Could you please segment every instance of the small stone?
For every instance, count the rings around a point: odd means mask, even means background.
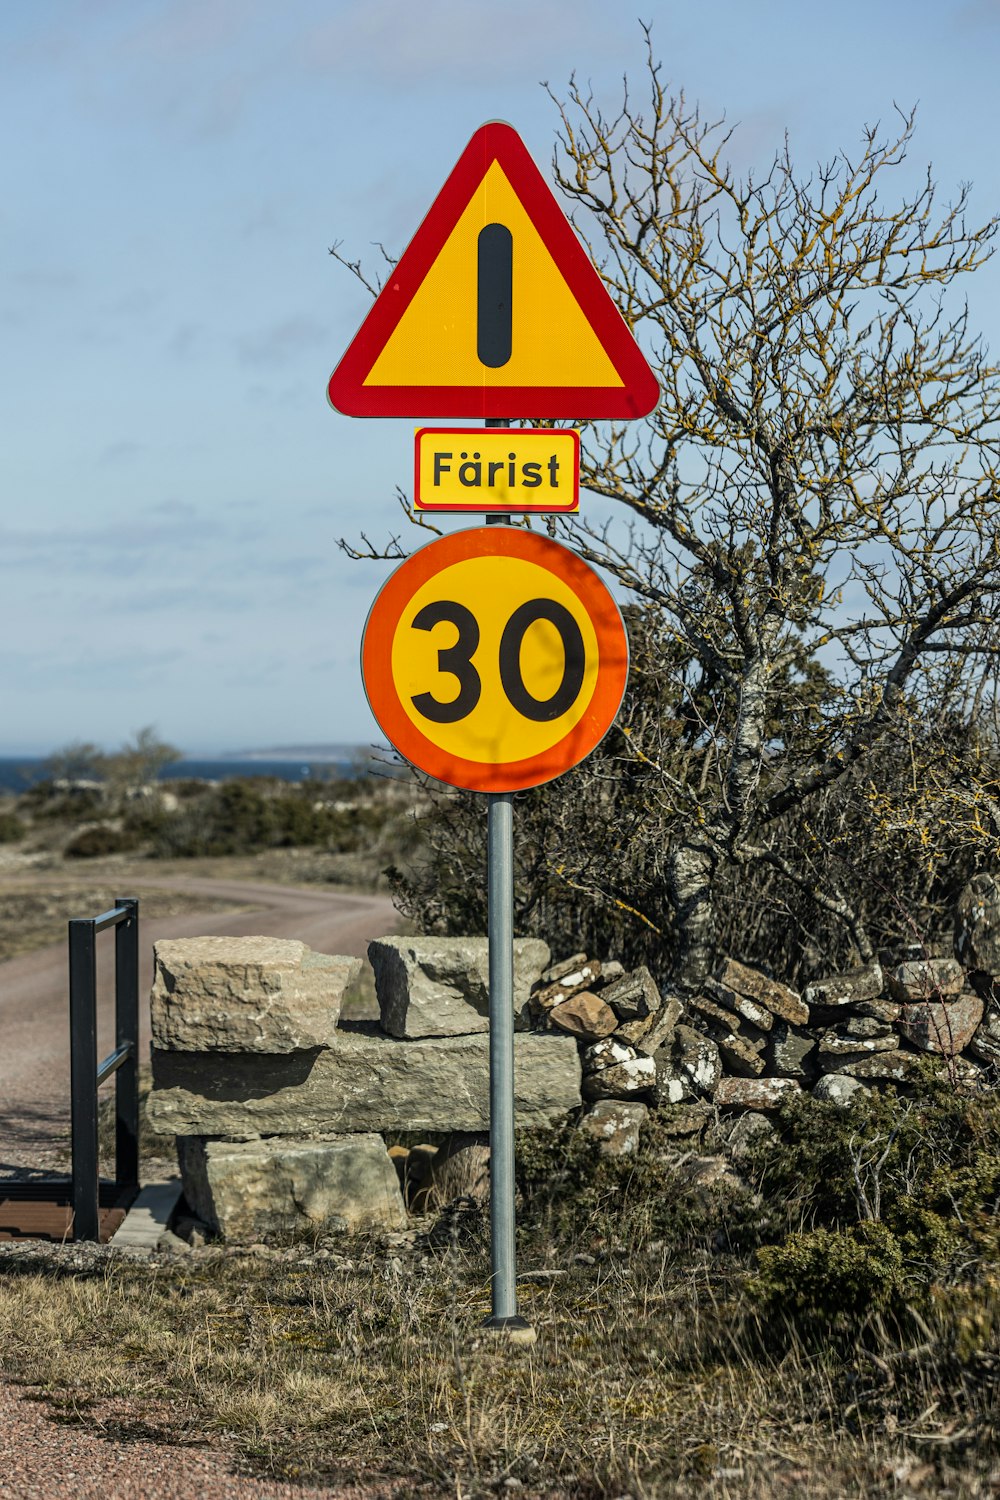
[[[935,1052],[948,1057],[956,1056],[971,1042],[983,1018],[984,1007],[982,999],[972,991],[965,991],[954,999],[911,1004],[904,1007],[899,1024],[899,1030],[913,1045],[927,1052]]]
[[[962,991],[966,976],[961,965],[953,958],[930,958],[905,961],[887,974],[889,991],[893,998],[901,1003],[910,1003],[930,1001],[941,997],[958,995]]]
[[[885,999],[876,998],[859,1002],[852,1007],[855,1015],[875,1020],[885,1025],[894,1025],[898,1020],[901,1013],[901,1005],[897,1002]]]
[[[717,1043],[725,1069],[732,1074],[743,1077],[758,1077],[765,1071],[765,1062],[758,1043],[757,1047],[743,1037],[730,1035],[719,1037]]]
[[[540,987],[551,985],[561,979],[564,975],[581,968],[588,963],[588,955],[582,951],[552,965],[541,974],[539,983]]]
[[[626,973],[624,966],[619,960],[602,960],[601,984],[602,988],[622,978]]]
[[[819,1100],[832,1103],[840,1107],[846,1107],[856,1096],[867,1092],[864,1085],[857,1079],[840,1073],[829,1073],[820,1078],[813,1090],[813,1097]]]
[[[618,1023],[615,1013],[600,997],[584,989],[555,1006],[548,1013],[548,1019],[553,1026],[585,1040],[594,1041],[604,1038],[616,1030]]]
[[[843,972],[817,980],[807,986],[802,998],[809,1007],[816,1005],[830,1007],[854,1006],[863,1001],[878,999],[884,986],[883,969],[876,959]]]
[[[822,1033],[818,1041],[817,1052],[817,1061],[820,1068],[826,1070],[830,1065],[830,1059],[836,1059],[835,1070],[839,1070],[839,1060],[854,1061],[875,1053],[893,1051],[898,1048],[899,1040],[894,1031],[887,1031],[867,1038],[841,1034],[838,1030],[832,1029]]]
[[[662,1005],[660,993],[647,967],[640,967],[601,987],[601,999],[613,1010],[619,1021],[628,1022],[644,1019],[658,1012]]]
[[[901,1049],[877,1053],[854,1061],[842,1062],[837,1069],[837,1073],[866,1082],[905,1082],[913,1076],[921,1061],[919,1054]]]
[[[533,990],[530,997],[529,1006],[533,1014],[541,1016],[577,993],[590,988],[601,976],[601,963],[595,960],[588,960],[585,964],[568,972],[557,981]]]
[[[954,951],[957,961],[967,970],[979,970],[991,975],[1000,975],[1000,883],[993,875],[982,873],[977,875],[964,887],[956,903]]]
[[[722,1063],[718,1045],[711,1039],[687,1026],[677,1025],[674,1032],[674,1052],[679,1073],[688,1080],[696,1094],[707,1095],[713,1094],[722,1076]],[[679,1102],[671,1098],[670,1102]]]
[[[597,1101],[580,1122],[580,1130],[598,1141],[601,1156],[616,1157],[634,1155],[638,1148],[641,1128],[649,1113],[647,1106],[641,1102],[606,1099]]]
[[[641,1055],[633,1049],[608,1038],[589,1047],[583,1053],[583,1078],[582,1091],[584,1098],[591,1101],[604,1098],[624,1098],[650,1090],[656,1082],[656,1069],[652,1058]]]
[[[812,1078],[815,1072],[815,1037],[782,1021],[776,1020],[765,1055],[768,1072],[802,1081]]]
[[[748,1022],[762,1032],[768,1032],[773,1024],[773,1016],[764,1006],[727,985],[715,980],[709,979],[704,982],[704,990],[709,999]]]
[[[757,970],[752,969],[729,958],[718,977],[720,983],[761,1004],[775,1018],[784,1020],[793,1024],[806,1025],[809,1020],[809,1011],[797,992]]]
[[[714,1096],[715,1105],[722,1111],[740,1111],[769,1112],[777,1109],[786,1098],[800,1091],[800,1086],[796,1080],[785,1078],[770,1078],[748,1079],[725,1076],[719,1083]]]

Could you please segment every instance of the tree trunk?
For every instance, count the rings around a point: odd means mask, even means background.
[[[669,856],[667,871],[668,890],[677,920],[678,946],[670,981],[680,993],[695,993],[708,975],[714,958],[714,916],[713,885],[718,858],[706,842],[685,841],[676,847]]]

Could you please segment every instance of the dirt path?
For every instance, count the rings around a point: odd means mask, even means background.
[[[68,1138],[69,1102],[69,1053],[67,955],[65,942],[0,963],[0,1175],[30,1166],[49,1168],[64,1155]],[[140,920],[141,969],[140,996],[147,997],[152,980],[152,944],[159,939],[209,935],[296,937],[318,951],[364,956],[368,940],[393,930],[398,918],[387,896],[337,893],[327,890],[188,876],[129,881],[129,893],[141,897],[144,885],[233,903],[237,910]],[[103,1057],[113,1047],[113,935],[109,931],[98,938],[99,1025],[98,1054]],[[140,1058],[148,1055],[149,1037],[148,1005],[141,1004]]]

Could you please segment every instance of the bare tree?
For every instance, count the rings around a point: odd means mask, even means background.
[[[986,730],[1000,645],[994,600],[1000,585],[1000,382],[951,285],[989,259],[1000,220],[969,226],[966,189],[942,205],[929,173],[886,203],[912,140],[914,117],[900,114],[893,133],[866,128],[859,152],[801,175],[785,143],[765,173],[740,179],[727,163],[731,132],[668,92],[651,46],[641,102],[626,83],[622,107],[611,117],[573,81],[563,103],[553,173],[606,284],[656,367],[664,395],[645,422],[585,430],[582,483],[607,502],[608,521],[562,518],[550,526],[655,619],[668,686],[653,695],[661,709],[622,722],[614,748],[615,772],[642,767],[643,804],[633,838],[660,841],[655,875],[668,899],[674,936],[672,980],[681,991],[697,986],[714,956],[717,896],[727,881],[760,877],[841,925],[860,959],[874,951],[857,880],[870,854],[858,837],[941,853],[940,827],[953,824],[991,858],[1000,847],[993,738]],[[562,851],[549,866],[604,899],[613,882]],[[661,893],[651,886],[616,897],[645,921]]]

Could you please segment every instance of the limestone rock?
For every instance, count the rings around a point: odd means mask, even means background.
[[[893,1025],[898,1021],[902,1007],[898,1002],[880,998],[874,998],[869,1000],[859,1002],[851,1008],[856,1016],[875,1020],[885,1025]]]
[[[761,1032],[769,1031],[773,1024],[773,1016],[767,1008],[752,998],[717,980],[707,979],[703,986],[706,996],[721,1008],[728,1010],[749,1023]]]
[[[584,964],[563,974],[559,979],[549,984],[534,988],[530,997],[530,1009],[537,1016],[542,1016],[556,1006],[581,991],[588,989],[601,978],[601,963],[596,960],[587,960]],[[519,1008],[515,1002],[515,1009]]]
[[[645,1103],[613,1099],[601,1099],[596,1102],[580,1122],[580,1130],[598,1141],[600,1155],[611,1157],[634,1155],[638,1148],[641,1128],[650,1113]]]
[[[661,997],[661,1007],[657,1012],[642,1022],[634,1023],[637,1028],[642,1027],[641,1036],[635,1042],[637,1049],[645,1055],[651,1057],[662,1047],[673,1043],[676,1027],[683,1010],[680,998],[671,992]]]
[[[694,1019],[703,1022],[709,1033],[717,1040],[721,1036],[736,1036],[741,1034],[741,1019],[734,1010],[727,1009],[703,995],[695,995],[688,998],[686,1006],[688,1012],[693,1013]]]
[[[1000,975],[1000,883],[993,875],[982,873],[973,877],[960,894],[956,903],[954,949],[957,960],[966,970],[979,970],[991,975]]]
[[[476,937],[390,937],[374,940],[367,950],[374,971],[382,1028],[388,1035],[402,1039],[474,1034],[488,1031],[489,989],[488,939]],[[548,946],[537,938],[514,939],[514,1011],[521,1008],[550,957]]]
[[[968,1045],[968,1051],[979,1061],[995,1070],[1000,1068],[1000,1015],[995,1008],[991,1008]]]
[[[807,986],[803,994],[803,1000],[810,1008],[815,1005],[829,1007],[855,1006],[860,1002],[877,999],[881,994],[884,984],[884,974],[880,964],[874,960],[868,963],[837,974],[820,979]]]
[[[839,1064],[837,1073],[868,1083],[906,1082],[913,1077],[921,1059],[917,1053],[901,1049],[873,1054],[855,1061],[844,1061]]]
[[[789,1095],[800,1091],[800,1085],[794,1079],[763,1077],[754,1079],[723,1077],[715,1091],[714,1102],[721,1111],[740,1111],[769,1112],[777,1109]]]
[[[543,972],[540,977],[540,984],[546,986],[555,983],[565,975],[586,965],[589,957],[584,951],[571,956],[552,965]]]
[[[898,1049],[899,1041],[897,1034],[893,1030],[879,1032],[875,1035],[865,1037],[848,1034],[834,1028],[822,1033],[818,1040],[817,1053],[817,1064],[825,1071],[841,1071],[841,1062],[852,1062],[879,1052],[890,1052]]]
[[[718,982],[763,1006],[773,1017],[793,1024],[806,1025],[809,1020],[809,1010],[795,991],[759,972],[729,958],[718,976]]]
[[[614,1011],[598,996],[584,989],[549,1010],[548,1018],[552,1026],[579,1038],[591,1041],[599,1040],[615,1032],[618,1022]]]
[[[947,1057],[952,1057],[963,1051],[973,1038],[983,1018],[984,1007],[982,999],[972,991],[965,991],[952,1000],[941,1000],[905,1006],[899,1022],[899,1030],[910,1043],[924,1051],[939,1053]]]
[[[717,1043],[724,1068],[734,1075],[744,1077],[758,1077],[765,1071],[765,1060],[761,1052],[760,1043],[756,1046],[745,1038],[738,1036],[730,1035],[717,1038]]]
[[[316,953],[297,940],[252,936],[162,940],[154,945],[154,979],[150,998],[153,1045],[161,1049],[201,1053],[249,1053],[282,1054],[328,1044],[334,1037],[345,990],[361,970],[359,959]]]
[[[858,1079],[839,1073],[829,1073],[820,1078],[813,1090],[813,1096],[817,1099],[845,1107],[858,1095],[867,1092],[864,1085]]]
[[[153,1130],[166,1135],[206,1135],[248,1139],[261,1135],[295,1135],[311,1132],[402,1131],[445,1133],[455,1130],[481,1131],[489,1128],[489,1037],[474,1035],[405,1042],[374,1034],[341,1030],[334,1046],[284,1057],[206,1055],[153,1051],[153,1088],[146,1107]],[[580,1063],[575,1042],[570,1037],[521,1035],[514,1037],[516,1118],[519,1126],[534,1127],[555,1123],[580,1104]]]
[[[353,1231],[367,1227],[397,1230],[406,1228],[406,1216],[395,1169],[379,1134],[365,1134],[342,1137],[234,1142],[186,1137],[177,1144],[186,1201],[198,1216],[227,1239],[258,1240],[271,1235],[333,1228]]]
[[[660,993],[647,967],[640,967],[601,987],[601,999],[613,1010],[619,1021],[626,1022],[644,1019],[658,1012],[662,1005]]]
[[[696,1095],[713,1095],[722,1076],[722,1063],[718,1045],[711,1039],[684,1025],[677,1025],[674,1032],[674,1054],[679,1072],[686,1079]]]
[[[626,1098],[652,1089],[656,1081],[656,1069],[652,1058],[641,1054],[631,1047],[621,1044],[610,1037],[588,1047],[583,1054],[583,1078],[582,1091],[585,1099],[589,1100]]]
[[[889,990],[893,998],[901,1003],[925,1002],[944,996],[952,996],[960,993],[965,982],[965,974],[961,965],[953,958],[929,958],[925,959],[908,960],[889,972],[887,976]]]
[[[814,1036],[783,1021],[776,1021],[771,1033],[765,1055],[768,1073],[804,1081],[814,1076],[816,1061],[816,1041]]]

